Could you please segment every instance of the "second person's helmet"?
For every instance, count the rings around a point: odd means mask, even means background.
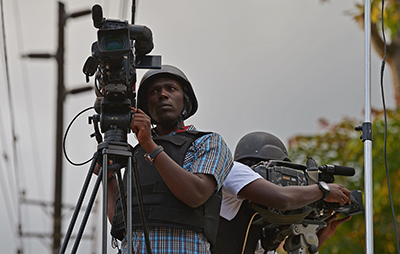
[[[245,160],[262,161],[275,160],[290,161],[288,155],[287,150],[283,142],[278,138],[274,135],[266,132],[262,132],[252,132],[247,134],[240,139],[235,149],[234,158],[235,161],[244,162]]]

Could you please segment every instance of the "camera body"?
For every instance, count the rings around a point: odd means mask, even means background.
[[[331,215],[332,211],[344,214],[345,216],[357,214],[364,211],[361,191],[355,190],[351,192],[351,204],[340,206],[336,203],[330,203],[323,200],[319,200],[313,203],[299,209],[287,211],[282,211],[263,206],[255,203],[252,204],[252,208],[258,212],[261,218],[253,222],[253,224],[262,225],[263,229],[263,235],[262,244],[265,250],[273,250],[277,248],[282,241],[292,234],[293,225],[303,224],[312,225],[316,225],[317,229],[326,226],[325,219]],[[277,185],[284,186],[303,186],[315,184],[321,179],[331,184],[334,180],[334,174],[336,173],[349,176],[355,173],[347,173],[349,171],[331,170],[333,166],[327,165],[318,167],[313,159],[309,157],[307,162],[307,166],[284,161],[274,160],[260,162],[252,166],[253,170],[258,173],[265,179]],[[340,169],[347,168],[338,166]]]
[[[89,77],[95,75],[95,85],[96,97],[94,109],[100,114],[91,118],[96,124],[100,122],[100,131],[105,134],[105,139],[126,142],[127,138],[126,135],[130,130],[130,125],[133,115],[132,107],[136,106],[136,68],[161,68],[161,56],[148,56],[154,47],[151,30],[145,26],[129,24],[127,20],[107,19],[103,17],[102,9],[100,5],[94,5],[92,9],[92,16],[94,28],[98,28],[97,35],[97,41],[92,44],[91,50],[92,54],[85,63],[83,71],[86,76],[86,81],[89,82]],[[96,126],[96,136],[101,136]]]

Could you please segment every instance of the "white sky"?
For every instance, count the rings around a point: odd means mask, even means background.
[[[323,117],[331,122],[337,122],[345,116],[358,117],[361,124],[364,120],[363,110],[365,101],[364,86],[364,32],[344,11],[355,11],[356,1],[333,0],[324,4],[316,0],[281,1],[255,0],[202,0],[146,0],[138,2],[136,24],[145,25],[152,29],[155,47],[151,54],[162,55],[162,63],[175,65],[182,69],[191,81],[199,102],[199,109],[196,115],[187,120],[186,124],[192,123],[202,130],[210,130],[220,133],[233,151],[238,140],[246,133],[258,130],[268,131],[280,137],[286,144],[291,137],[298,134],[313,134],[319,131],[317,119]],[[53,202],[55,152],[56,60],[21,59],[21,54],[42,52],[53,53],[57,50],[57,2],[53,0],[13,0],[3,1],[6,38],[16,133],[18,138],[17,149],[18,169],[14,169],[9,108],[4,61],[1,62],[0,77],[1,100],[0,117],[0,151],[11,157],[7,163],[3,157],[0,161],[1,196],[0,221],[0,253],[14,253],[18,241],[15,237],[17,216],[15,176],[18,178],[18,189],[25,189],[26,199]],[[86,79],[81,69],[90,52],[91,45],[96,39],[96,30],[89,15],[78,19],[68,19],[66,28],[65,81],[67,89],[83,86]],[[72,128],[67,141],[68,153],[73,161],[82,162],[90,158],[96,149],[96,141],[88,136],[93,132],[93,126],[88,124],[87,118],[95,113],[91,112],[79,118]],[[51,210],[47,210],[31,205],[22,205],[21,210],[22,230],[26,233],[32,232],[46,234],[52,232]],[[69,206],[76,203],[89,165],[78,167],[71,166],[65,160],[63,199]],[[95,98],[93,91],[78,95],[69,95],[65,102],[65,126],[82,109],[92,106]],[[98,1],[103,6],[104,16],[110,18],[131,19],[131,1],[104,1]],[[372,49],[371,80],[372,107],[382,109],[379,82],[380,59]],[[51,239],[23,238],[24,253],[50,253]],[[65,0],[67,13],[91,8],[96,1],[82,0]],[[391,72],[387,68],[384,79],[387,104],[389,108],[394,106]],[[62,226],[65,234],[72,213],[66,211]],[[81,253],[87,253],[90,244],[82,242]],[[122,2],[128,2],[123,15],[120,10]],[[145,71],[138,70],[138,80]],[[4,59],[3,42],[0,55]],[[97,231],[101,230],[101,224],[97,223]],[[87,233],[93,225],[89,223]],[[132,145],[136,141],[130,137]]]

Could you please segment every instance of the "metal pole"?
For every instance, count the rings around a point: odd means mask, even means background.
[[[365,217],[366,231],[366,254],[373,254],[373,195],[372,172],[372,137],[371,140],[365,140],[364,145],[364,174],[365,208],[366,213]],[[370,105],[371,97],[370,65],[371,61],[371,0],[365,0],[364,12],[365,42],[365,110],[365,122],[370,124],[371,120],[371,103]]]
[[[68,15],[65,10],[65,6],[62,2],[58,2],[58,48],[55,56],[57,63],[57,100],[56,123],[56,150],[55,173],[55,185],[54,208],[53,242],[53,253],[57,254],[61,245],[61,235],[62,213],[62,194],[63,172],[63,161],[62,144],[64,120],[64,104],[66,93],[64,78],[64,62],[65,48],[64,44],[65,36],[65,26],[68,18],[74,18],[89,14],[92,12],[89,10],[81,11]]]
[[[56,54],[56,58],[58,67],[57,88],[57,99],[56,122],[56,150],[55,173],[55,185],[54,208],[53,240],[53,253],[57,254],[60,247],[61,239],[61,226],[62,198],[62,177],[63,173],[62,162],[62,146],[64,106],[64,97],[65,93],[64,78],[64,39],[65,13],[65,7],[63,3],[59,2],[58,3],[59,10],[58,15],[58,49]]]

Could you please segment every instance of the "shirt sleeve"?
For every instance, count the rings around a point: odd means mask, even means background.
[[[212,133],[203,136],[195,140],[192,146],[189,148],[185,157],[183,168],[193,173],[197,173],[210,174],[214,176],[216,180],[217,184],[217,191],[221,188],[224,181],[227,176],[233,165],[233,159],[230,151],[226,143],[220,135],[216,133]]]
[[[237,214],[244,199],[237,195],[240,191],[240,190],[252,182],[263,177],[255,172],[249,167],[243,164],[234,161],[234,165],[224,182],[222,189],[222,200],[220,214],[222,217],[228,220],[232,220]]]
[[[238,162],[234,162],[234,165],[224,183],[224,188],[227,193],[230,193],[230,195],[234,196],[239,200],[243,200],[243,198],[239,197],[238,194],[242,188],[249,184],[250,183],[262,177],[261,175],[257,173],[252,169],[248,166]]]

